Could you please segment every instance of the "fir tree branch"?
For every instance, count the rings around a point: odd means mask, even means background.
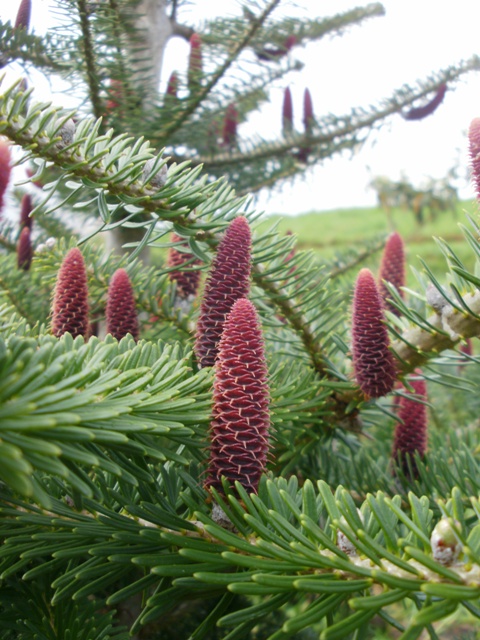
[[[290,155],[293,150],[308,147],[312,148],[311,156],[316,158],[331,157],[331,145],[336,144],[339,150],[356,144],[357,140],[351,136],[360,131],[371,129],[386,118],[404,109],[420,98],[428,96],[441,82],[451,82],[467,72],[480,69],[480,56],[474,56],[455,67],[450,67],[441,72],[434,78],[427,79],[419,92],[414,90],[397,92],[389,99],[384,101],[385,107],[372,109],[369,113],[359,115],[355,109],[349,114],[342,116],[329,117],[319,121],[317,126],[311,133],[305,134],[294,133],[286,139],[273,142],[265,142],[248,151],[236,150],[221,153],[214,156],[210,155],[191,158],[192,167],[198,164],[203,165],[208,172],[257,160],[263,160]],[[179,162],[183,160],[183,156],[173,156],[175,160]],[[338,140],[343,140],[342,144],[338,144]]]
[[[92,106],[93,112],[96,118],[100,118],[103,114],[104,110],[98,91],[99,87],[99,76],[96,68],[95,59],[94,44],[89,22],[89,17],[86,0],[77,0],[82,34],[82,40],[86,72],[87,82],[89,89],[89,95]]]
[[[265,269],[262,264],[254,264],[252,270],[254,278],[258,285],[263,289],[300,337],[315,370],[323,377],[326,373],[326,368],[324,359],[321,348],[313,333],[307,321],[299,310],[295,300],[290,299],[286,293],[264,274]]]
[[[383,248],[385,244],[385,239],[381,239],[367,249],[361,251],[350,260],[346,261],[342,264],[332,268],[329,272],[329,278],[333,279],[342,275],[354,268]]]
[[[174,115],[171,121],[162,132],[161,146],[167,144],[170,136],[181,127],[208,95],[236,59],[248,44],[273,10],[277,7],[281,0],[272,0],[269,4],[258,18],[251,23],[243,37],[236,41],[231,52],[225,61],[211,76],[206,85],[198,90],[193,98],[188,103],[185,109],[178,112],[178,115]]]

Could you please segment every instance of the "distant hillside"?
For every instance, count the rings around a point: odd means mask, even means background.
[[[279,232],[291,231],[297,236],[299,248],[311,248],[318,252],[320,259],[330,260],[335,255],[356,246],[361,247],[365,241],[388,234],[393,230],[384,211],[378,208],[335,209],[327,212],[311,212],[295,216],[286,216],[276,215],[268,216],[262,224],[265,229],[269,227],[277,221]],[[418,269],[422,268],[417,256],[421,256],[440,278],[445,272],[445,264],[440,249],[432,237],[440,237],[447,241],[463,261],[470,265],[473,261],[472,253],[463,237],[459,224],[469,226],[466,213],[476,219],[479,215],[478,205],[473,199],[459,203],[457,210],[440,213],[434,220],[427,219],[421,227],[416,221],[412,212],[404,210],[394,210],[391,215],[395,228],[402,236],[406,245],[408,263]]]

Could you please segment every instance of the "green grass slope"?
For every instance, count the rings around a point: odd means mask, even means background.
[[[443,237],[470,269],[473,265],[473,258],[459,227],[459,223],[468,226],[467,213],[475,219],[479,214],[477,201],[465,201],[458,204],[456,210],[439,213],[433,221],[427,213],[425,223],[419,226],[412,211],[395,209],[391,214],[392,225],[385,212],[378,208],[341,209],[325,212],[311,212],[295,216],[268,216],[263,224],[267,229],[274,221],[279,223],[279,232],[290,231],[297,236],[298,247],[302,249],[310,248],[318,252],[320,262],[327,261],[353,248],[360,249],[366,242],[388,235],[393,229],[400,233],[405,243],[407,255],[407,263],[419,270],[423,268],[417,256],[422,257],[440,279],[446,271],[443,256],[433,237]],[[407,285],[414,285],[409,273]]]

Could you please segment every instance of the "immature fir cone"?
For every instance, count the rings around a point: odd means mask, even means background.
[[[28,30],[30,22],[31,12],[31,0],[22,0],[17,13],[15,23],[14,25],[15,29],[22,28]]]
[[[0,218],[4,203],[4,197],[10,180],[11,170],[11,159],[10,144],[5,140],[0,138]]]
[[[174,70],[170,75],[167,86],[166,95],[171,99],[177,99],[178,85],[178,78],[177,74]]]
[[[19,269],[28,270],[30,269],[30,267],[33,255],[33,251],[31,243],[30,232],[30,228],[26,226],[22,229],[17,245],[17,265]]]
[[[293,129],[293,105],[291,92],[289,87],[287,87],[284,92],[283,106],[282,111],[282,131],[284,135],[288,135],[292,133]]]
[[[29,215],[33,208],[31,196],[29,194],[25,194],[22,198],[21,204],[20,221],[20,228],[27,227],[31,230],[33,222],[33,219]]]
[[[269,447],[268,432],[270,423],[269,414],[269,391],[267,381],[268,374],[261,328],[255,308],[249,300],[243,298],[236,301],[227,317],[219,346],[219,353],[215,368],[212,421],[210,431],[211,442],[208,475],[206,486],[212,486],[218,490],[222,490],[221,476],[225,477],[231,487],[236,480],[249,492],[256,492],[261,475],[265,472]]]
[[[188,86],[190,90],[195,88],[200,84],[202,73],[202,42],[200,36],[195,33],[190,38],[190,48],[188,70],[187,76],[188,80]]]
[[[187,299],[191,296],[195,296],[198,290],[201,274],[200,270],[188,271],[182,270],[182,266],[188,262],[187,269],[189,269],[200,264],[200,260],[194,258],[193,254],[189,252],[180,252],[175,247],[171,247],[168,252],[167,263],[167,267],[177,267],[174,271],[169,272],[169,276],[170,280],[175,281],[177,285],[177,292],[179,297],[183,299]],[[171,242],[181,242],[186,246],[188,246],[185,240],[173,232],[171,238]]]
[[[195,350],[198,363],[200,367],[213,366],[218,350],[218,345],[222,332],[224,322],[235,301],[248,296],[250,282],[251,260],[250,254],[251,248],[251,235],[248,222],[245,217],[238,217],[231,222],[218,248],[217,254],[214,259],[210,273],[206,281],[197,327]]]
[[[389,336],[385,326],[381,300],[375,282],[373,275],[369,269],[362,269],[357,278],[354,295],[352,319],[352,354],[356,381],[366,396],[376,398],[386,395],[393,389],[396,378],[396,367],[393,355],[389,349]]]
[[[237,142],[237,134],[238,112],[234,104],[229,104],[226,110],[223,125],[223,144],[228,147],[234,147]]]
[[[395,428],[392,457],[397,463],[399,459],[403,471],[407,476],[409,472],[407,458],[408,453],[410,457],[410,464],[415,476],[417,472],[413,455],[417,452],[422,458],[425,454],[427,446],[427,406],[420,401],[427,402],[427,387],[424,379],[409,380],[409,384],[413,389],[413,393],[405,388],[404,392],[408,397],[401,396],[397,405],[397,415],[399,420]],[[421,370],[416,370],[416,375],[421,375]]]
[[[477,199],[480,203],[480,118],[474,118],[470,124],[468,136],[469,140],[469,149],[471,164],[471,175],[476,189]]]
[[[444,82],[438,88],[433,98],[429,102],[424,105],[420,107],[413,108],[403,115],[406,120],[420,120],[434,113],[434,112],[443,101],[447,90],[447,86]]]
[[[304,92],[303,117],[303,121],[306,133],[310,134],[314,123],[313,106],[311,94],[308,88]]]
[[[118,340],[130,333],[136,342],[139,337],[139,332],[138,319],[132,287],[130,280],[127,273],[124,269],[118,269],[113,275],[109,285],[106,309],[106,331]]]
[[[68,331],[73,337],[88,335],[89,324],[88,315],[89,310],[88,301],[87,274],[83,257],[79,249],[75,247],[71,249],[65,257],[58,273],[53,302],[52,315],[52,334],[58,338]]]
[[[400,235],[395,231],[388,238],[384,248],[378,278],[378,286],[380,295],[385,308],[399,317],[401,313],[388,301],[391,295],[384,282],[385,280],[394,286],[403,298],[403,294],[401,287],[405,286],[405,257],[404,244]]]

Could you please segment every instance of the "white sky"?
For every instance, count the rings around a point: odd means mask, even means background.
[[[294,101],[294,117],[301,131],[303,90],[307,87],[311,90],[315,115],[320,116],[324,113],[347,114],[352,107],[373,104],[403,84],[424,78],[432,72],[480,52],[478,29],[480,22],[480,3],[474,0],[383,0],[387,16],[369,19],[363,26],[353,27],[341,37],[327,38],[318,43],[294,49],[294,55],[306,63],[304,70],[288,78]],[[480,115],[480,71],[465,75],[447,94],[443,103],[433,115],[421,121],[408,122],[396,115],[378,132],[374,132],[366,145],[352,157],[351,153],[324,162],[293,183],[276,189],[268,196],[261,196],[256,206],[266,211],[291,214],[314,210],[373,205],[376,199],[368,184],[373,177],[381,174],[395,180],[404,175],[418,187],[430,177],[441,178],[455,165],[459,166],[460,179],[457,184],[463,198],[475,197],[468,178],[468,158],[466,132],[472,119]],[[283,89],[288,84],[286,80],[272,89],[270,103],[248,123],[243,124],[239,132],[248,135],[260,130],[264,136],[270,126],[273,139],[280,128]],[[359,0],[298,0],[298,4],[306,8],[308,15],[328,16],[366,3]],[[33,0],[32,25],[35,32],[41,33],[53,19],[49,14],[50,0]],[[186,58],[187,44],[177,39],[166,59],[164,77],[178,64],[179,56]],[[0,17],[3,21],[14,20],[20,0],[1,0]],[[42,101],[51,88],[45,78],[35,76],[36,97]],[[202,14],[195,8],[208,3],[195,0],[190,10],[192,22]],[[60,106],[73,106],[66,95],[54,95],[53,101]],[[222,12],[234,4],[233,0],[221,0]],[[208,5],[213,12],[219,4],[212,0]]]

